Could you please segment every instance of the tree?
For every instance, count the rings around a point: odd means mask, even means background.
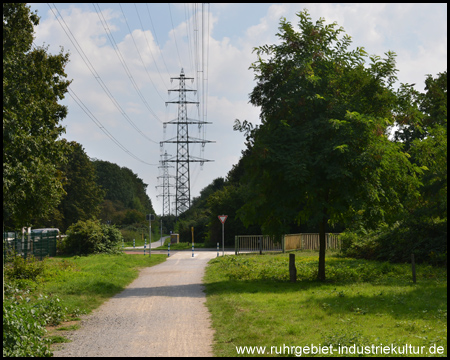
[[[3,3],[3,217],[7,226],[18,227],[30,224],[31,220],[39,216],[45,216],[53,211],[64,194],[61,178],[63,174],[57,169],[57,165],[64,161],[65,144],[57,139],[65,130],[59,123],[67,114],[67,108],[58,104],[58,100],[63,99],[69,85],[64,69],[68,61],[68,54],[64,54],[62,49],[58,55],[50,55],[44,47],[33,48],[33,27],[39,23],[39,17],[24,4],[18,3]]]
[[[249,190],[247,202],[237,213],[246,224],[259,223],[265,233],[277,235],[284,232],[287,223],[294,220],[300,223],[309,222],[318,228],[320,236],[318,279],[325,280],[325,235],[327,227],[338,222],[348,222],[357,215],[363,215],[370,226],[380,221],[393,222],[402,208],[401,199],[406,192],[415,192],[418,185],[414,170],[400,144],[388,140],[387,129],[394,123],[393,112],[397,99],[391,85],[396,81],[395,54],[387,51],[385,59],[370,55],[370,62],[366,64],[367,53],[360,46],[350,52],[351,40],[336,23],[325,25],[323,17],[314,24],[306,10],[298,13],[300,32],[296,32],[291,24],[284,19],[280,21],[278,37],[282,40],[279,45],[266,45],[255,48],[259,60],[249,67],[254,70],[257,83],[250,95],[250,103],[261,108],[261,127],[247,130],[248,155],[244,162]],[[235,128],[246,128],[238,121]]]
[[[62,166],[61,170],[64,174],[65,178],[64,188],[67,194],[61,202],[58,208],[63,217],[62,231],[64,231],[72,224],[80,220],[84,221],[98,216],[100,212],[100,204],[102,203],[105,192],[96,184],[96,173],[95,168],[80,143],[72,142],[67,144],[71,150],[68,156],[68,162]]]
[[[147,184],[129,169],[125,167],[121,167],[116,164],[100,160],[94,160],[93,164],[96,169],[97,175],[97,184],[105,190],[105,199],[102,206],[102,215],[103,220],[110,220],[116,223],[129,222],[132,218],[137,219],[142,217],[131,215],[133,212],[127,215],[126,210],[134,209],[143,214],[155,214],[151,201],[146,192]]]

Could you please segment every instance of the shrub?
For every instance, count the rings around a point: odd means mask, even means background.
[[[49,349],[48,342],[43,337],[45,332],[44,321],[39,319],[35,314],[36,310],[18,302],[11,302],[7,301],[3,303],[3,357],[18,357],[45,356],[49,357],[53,355]]]
[[[24,279],[31,280],[35,281],[38,276],[42,274],[45,268],[45,262],[37,260],[32,255],[24,259],[20,256],[14,256],[12,259],[12,263],[5,267],[5,275],[10,278],[17,279]]]
[[[119,253],[120,246],[122,238],[120,231],[113,226],[102,224],[101,225],[99,220],[93,219],[92,220],[80,221],[70,226],[66,232],[68,236],[64,240],[62,249],[65,254],[73,255],[99,253]]]
[[[348,231],[340,235],[342,246],[341,252],[345,256],[374,260],[395,262],[402,263],[411,261],[411,254],[415,254],[415,261],[418,263],[428,263],[439,266],[446,266],[447,256],[447,219],[430,219],[416,219],[408,221],[399,222],[390,227],[383,226],[376,230],[371,232],[357,231],[354,232]]]

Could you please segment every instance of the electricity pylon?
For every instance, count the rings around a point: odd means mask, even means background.
[[[179,97],[178,101],[170,101],[166,102],[166,106],[171,103],[178,104],[178,118],[164,123],[164,128],[168,124],[172,124],[177,125],[177,134],[176,138],[169,139],[161,142],[161,147],[163,143],[177,143],[177,156],[165,161],[170,162],[176,162],[176,197],[175,204],[176,210],[175,214],[177,217],[186,210],[190,208],[190,168],[189,164],[192,162],[200,162],[202,166],[204,162],[209,162],[214,160],[207,160],[189,155],[189,144],[194,143],[201,143],[203,147],[207,143],[215,142],[197,138],[189,137],[189,125],[195,124],[199,126],[212,123],[208,122],[188,118],[187,113],[187,105],[195,103],[198,107],[199,102],[191,101],[187,101],[186,96],[186,92],[190,91],[194,92],[197,90],[186,89],[185,80],[192,80],[195,78],[189,78],[185,76],[183,69],[181,69],[180,77],[171,78],[171,83],[174,79],[179,80],[179,89],[169,90],[169,94],[174,91],[179,92]]]
[[[170,215],[170,188],[175,186],[170,183],[170,179],[175,177],[173,175],[169,175],[169,168],[174,168],[167,163],[168,158],[172,155],[167,154],[166,150],[165,153],[161,155],[162,159],[160,161],[161,165],[159,167],[162,171],[162,176],[158,176],[158,179],[162,177],[162,185],[155,186],[157,187],[155,188],[162,187],[162,195],[157,195],[158,198],[162,196],[163,200],[163,209],[162,216]]]

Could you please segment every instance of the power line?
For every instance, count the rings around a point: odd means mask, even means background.
[[[152,166],[156,166],[159,164],[154,164],[144,161],[132,153],[115,138],[103,125],[92,113],[86,106],[79,98],[72,89],[68,88],[68,93],[77,104],[95,124],[122,150],[130,156],[144,164]]]
[[[158,121],[162,123],[162,122],[149,106],[142,93],[139,89],[122,55],[112,34],[110,30],[98,4],[97,3],[98,12],[96,8],[97,15],[102,23],[102,25],[107,33],[108,38],[109,38],[114,49],[123,67],[133,86],[141,99],[149,111]],[[93,4],[93,5],[95,9],[95,4]]]
[[[163,84],[166,88],[167,90],[167,87],[165,83],[161,73],[158,66],[152,50],[146,35],[143,24],[142,23],[140,15],[136,5],[135,3],[134,5],[139,21],[142,30],[149,50],[150,52],[156,68],[158,72]],[[157,42],[158,48],[159,48],[159,44]],[[161,55],[162,57],[161,49],[158,50],[160,50]],[[156,40],[156,33],[155,35],[154,34]],[[147,8],[148,10],[148,5]]]
[[[152,143],[157,144],[157,142],[147,136],[142,132],[125,112],[121,107],[99,75],[86,55],[67,24],[57,8],[54,3],[53,5],[58,14],[65,26],[65,28],[60,20],[48,3],[47,4],[50,9],[63,30],[71,42],[83,61],[95,79],[105,92],[111,101],[121,114],[132,126],[138,133]]]
[[[161,57],[165,66],[167,74],[171,74],[170,73],[169,71],[161,50],[154,26],[153,23],[149,8],[147,3],[146,2],[147,10],[149,16],[153,31],[153,34],[155,38],[157,44],[160,51]]]
[[[171,10],[170,3],[168,3],[169,10],[172,26],[174,37],[177,53],[178,55],[180,68],[182,68],[182,64],[181,59],[178,48],[178,46],[176,38],[176,33],[175,28],[173,23],[172,14]]]
[[[155,89],[161,99],[164,101],[164,99],[159,92],[152,80],[149,74],[141,55],[135,40],[132,32],[130,28],[124,12],[120,3],[119,2],[119,6],[121,10],[131,37],[142,64],[144,68],[151,83]],[[145,32],[146,31],[142,30],[144,34],[144,38],[145,36]],[[152,56],[153,58],[153,54],[151,52]],[[151,50],[149,46],[150,52]]]
[[[192,56],[192,47],[191,42],[192,37],[190,35],[190,19],[187,8],[187,4],[184,4],[185,13],[186,23],[186,30],[188,42],[188,47],[189,61],[191,69],[191,71],[194,71],[195,68],[194,67]]]
[[[68,92],[71,97],[77,104],[85,113],[108,137],[114,143],[122,150],[135,159],[147,165],[153,166],[157,166],[159,164],[152,164],[144,161],[132,153],[116,139],[92,113],[82,101],[70,87],[68,87]],[[32,44],[35,49],[38,47],[33,42]]]

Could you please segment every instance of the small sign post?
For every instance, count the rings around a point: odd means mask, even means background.
[[[229,215],[219,215],[218,217],[222,224],[222,241],[223,253],[223,257],[224,255],[224,225],[226,220],[228,216]]]

